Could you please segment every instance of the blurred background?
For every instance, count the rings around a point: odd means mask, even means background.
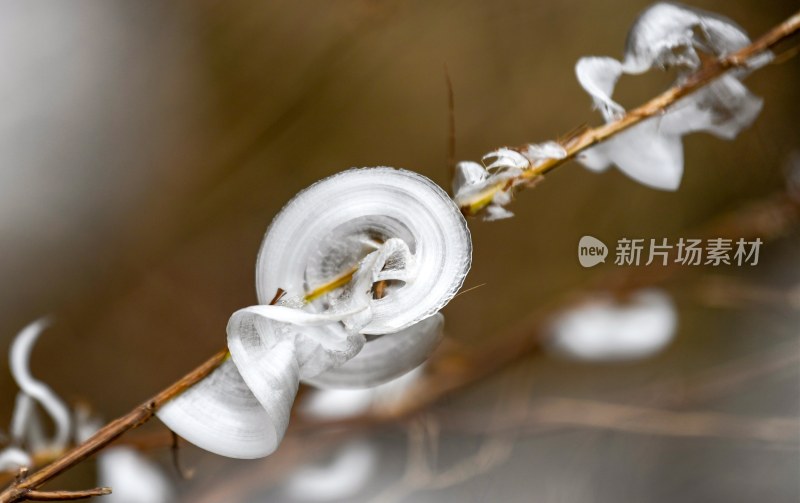
[[[319,179],[350,167],[387,165],[419,171],[447,189],[448,101],[445,66],[454,85],[457,159],[476,159],[497,147],[558,138],[581,124],[601,122],[572,73],[577,58],[591,54],[621,57],[628,28],[649,2],[628,0],[588,1],[256,1],[135,2],[88,1],[7,1],[0,5],[0,344],[5,349],[22,326],[48,313],[56,320],[33,352],[32,371],[69,402],[84,401],[107,420],[120,415],[196,366],[224,345],[226,323],[233,310],[256,303],[253,265],[269,220],[296,192]],[[800,235],[794,222],[767,215],[763,228],[747,219],[747,209],[786,191],[786,170],[797,164],[800,58],[753,73],[745,84],[766,103],[755,124],[730,143],[702,134],[685,138],[685,175],[679,192],[651,191],[614,170],[597,175],[571,162],[513,202],[514,219],[492,222],[472,220],[474,263],[465,287],[481,286],[454,299],[446,309],[446,348],[504,347],[505,334],[517,334],[532,314],[555,301],[600,285],[621,269],[608,262],[593,269],[581,269],[574,254],[580,237],[589,233],[611,243],[622,237],[661,238],[695,237],[723,215],[738,211],[732,236],[766,238],[757,267],[690,268],[663,284],[675,306],[678,326],[668,346],[650,358],[614,364],[570,361],[534,350],[409,417],[321,442],[316,430],[296,434],[277,460],[237,462],[183,447],[183,462],[196,470],[193,480],[178,480],[166,447],[149,451],[176,485],[181,501],[303,501],[321,496],[290,490],[304,463],[317,462],[336,468],[338,448],[359,436],[362,464],[342,473],[369,469],[355,494],[326,493],[337,501],[753,501],[787,502],[800,500],[799,397]],[[755,37],[795,12],[796,1],[694,0],[691,5],[729,16]],[[619,89],[621,103],[633,107],[662,90],[668,77],[624,78]],[[17,389],[4,364],[0,370],[0,425],[6,429]],[[94,474],[89,464],[60,479],[59,488],[91,486]],[[496,433],[493,423],[530,406],[539,412]],[[793,442],[769,433],[777,423],[797,433]],[[420,462],[443,476],[413,474]],[[636,407],[620,422],[615,407]]]

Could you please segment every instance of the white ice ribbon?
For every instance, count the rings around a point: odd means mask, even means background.
[[[28,325],[17,335],[12,344],[9,355],[11,373],[21,391],[17,398],[14,414],[12,420],[12,440],[19,443],[27,443],[30,451],[48,450],[59,451],[66,447],[70,438],[72,425],[69,409],[50,387],[33,377],[30,371],[30,358],[32,350],[40,334],[49,324],[49,319],[43,318]],[[50,439],[45,439],[40,428],[34,402],[38,402],[51,417],[55,425],[55,431]]]
[[[661,115],[647,120],[580,154],[577,159],[590,170],[601,171],[614,164],[625,174],[644,185],[663,190],[676,190],[680,184],[683,172],[682,135],[694,132],[707,132],[723,139],[731,139],[755,120],[762,107],[762,100],[749,92],[740,81],[750,69],[769,61],[771,54],[765,54],[750,61],[747,68],[725,74],[713,82],[676,102]],[[750,42],[745,32],[729,19],[705,11],[667,3],[657,3],[641,14],[629,32],[624,59],[620,61],[606,57],[587,57],[579,59],[575,69],[580,84],[589,94],[607,122],[617,120],[625,114],[624,108],[612,99],[612,93],[621,74],[640,74],[654,68],[677,70],[679,84],[702,65],[699,53],[721,57],[741,49]]]

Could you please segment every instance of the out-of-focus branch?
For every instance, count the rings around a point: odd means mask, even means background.
[[[104,487],[78,491],[28,491],[25,496],[26,499],[32,501],[70,501],[86,499],[97,496],[107,495],[112,493],[112,488]]]
[[[595,400],[580,400],[568,398],[544,398],[536,401],[522,417],[510,417],[502,424],[493,425],[492,430],[483,432],[489,434],[505,431],[524,431],[528,429],[551,431],[549,427],[572,427],[610,430],[623,432],[676,437],[709,437],[747,439],[780,444],[797,447],[797,434],[800,429],[800,421],[793,418],[775,417],[764,418],[739,416],[705,411],[674,411],[657,408],[619,404]],[[456,421],[455,428],[463,429],[483,422],[480,417],[472,417],[462,412],[459,418],[449,416],[448,420]]]
[[[645,120],[664,113],[668,108],[682,98],[707,85],[731,69],[743,67],[754,57],[772,49],[782,42],[800,31],[800,11],[772,29],[753,43],[734,53],[721,58],[713,59],[679,85],[672,87],[639,107],[632,110],[620,119],[597,127],[586,129],[568,139],[563,146],[566,152],[566,157],[559,159],[548,159],[537,165],[525,169],[514,179],[502,181],[483,190],[461,203],[461,211],[467,215],[475,215],[492,202],[493,198],[497,192],[513,187],[521,189],[548,172],[561,165],[581,152],[616,135]],[[516,150],[524,151],[526,146]],[[790,51],[785,55],[794,56]]]

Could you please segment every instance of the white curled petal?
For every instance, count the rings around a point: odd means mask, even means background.
[[[360,331],[365,334],[383,334],[399,331],[439,311],[455,294],[463,282],[471,262],[471,243],[467,225],[459,209],[442,189],[425,177],[409,171],[383,167],[348,170],[318,182],[300,193],[287,204],[273,221],[264,239],[257,263],[257,289],[260,303],[267,304],[279,287],[298,298],[353,269],[363,257],[377,248],[373,242],[397,238],[404,241],[413,255],[416,275],[384,298],[370,300],[371,320]],[[333,294],[312,302],[311,309],[325,311]]]
[[[341,318],[342,322],[349,332],[355,333],[361,330],[366,325],[372,322],[373,290],[374,284],[380,281],[400,281],[406,284],[414,281],[417,274],[416,261],[408,246],[402,239],[394,238],[388,238],[372,252],[362,259],[350,282],[338,291],[329,293],[326,298],[330,309],[337,311],[345,311],[360,310],[354,315]]]
[[[305,381],[322,388],[364,388],[376,386],[396,378],[410,371],[421,364],[438,345],[441,340],[444,323],[444,316],[438,313],[402,331],[378,337],[366,343],[363,348],[355,357],[343,364]]]
[[[34,420],[35,408],[35,400],[29,395],[23,392],[19,392],[16,397],[14,409],[12,416],[10,431],[11,441],[18,445],[22,445],[25,441]]]
[[[277,430],[270,417],[242,379],[233,361],[227,360],[207,377],[164,405],[156,414],[167,427],[188,441],[206,450],[224,456],[246,459],[260,458],[274,451],[278,443]]]
[[[625,109],[611,98],[617,82],[622,72],[622,66],[620,62],[612,58],[604,57],[583,57],[577,63],[575,69],[576,75],[580,84],[591,96],[595,105],[601,112],[607,123],[620,118],[625,114]]]
[[[346,329],[340,326],[332,326],[325,329],[304,329],[298,333],[297,338],[295,342],[298,362],[300,366],[300,378],[305,379],[315,376],[352,358],[359,352],[365,343],[364,335]]]
[[[371,289],[372,283],[379,281],[411,281],[417,276],[416,263],[413,255],[405,242],[396,238],[390,238],[375,252],[376,256],[371,267],[371,273],[367,281],[372,282],[368,285]]]
[[[529,163],[525,156],[514,150],[504,147],[488,153],[483,156],[482,160],[485,164],[492,159],[494,161],[486,165],[486,170],[489,171],[502,168],[509,169],[523,169],[528,167]]]
[[[692,27],[697,21],[697,14],[688,10],[669,3],[657,3],[641,13],[630,30],[626,42],[625,57],[623,61],[623,68],[626,73],[643,73],[655,65],[664,66],[669,65],[696,68],[701,64],[691,45]]]
[[[538,165],[542,161],[550,159],[563,159],[567,156],[567,152],[561,144],[553,141],[549,141],[538,144],[531,144],[527,145],[522,153],[533,166]]]
[[[693,42],[696,47],[716,56],[723,56],[739,50],[750,44],[750,39],[745,30],[732,20],[724,16],[711,12],[698,9],[689,8],[686,10],[693,10],[697,16],[697,26],[700,28],[693,31]]]
[[[98,473],[98,482],[100,486],[112,488],[113,492],[102,499],[108,503],[170,503],[176,501],[176,494],[172,484],[160,467],[135,450],[129,447],[114,447],[104,450],[98,457],[97,463]]]
[[[641,73],[656,65],[663,67],[672,66],[692,70],[699,67],[700,61],[697,49],[717,57],[739,50],[750,43],[746,33],[731,20],[713,13],[668,3],[658,3],[644,11],[635,22],[628,35],[623,66],[626,73]]]
[[[510,211],[500,204],[492,203],[485,207],[484,212],[483,220],[488,221],[494,221],[511,218],[515,215]]]
[[[703,131],[728,140],[735,138],[741,130],[751,125],[759,114],[763,106],[763,100],[753,94],[733,75],[724,75],[709,85],[675,103],[661,119],[660,129],[667,134],[684,134]]]
[[[257,305],[241,309],[233,314],[232,317],[249,314],[258,316],[272,321],[300,326],[317,326],[324,325],[339,321],[355,314],[366,307],[361,307],[345,311],[335,311],[320,313],[308,312],[300,309],[278,305]]]
[[[588,361],[618,361],[642,359],[653,355],[665,348],[674,337],[677,325],[677,312],[670,296],[661,290],[647,289],[634,293],[628,302],[621,303],[607,297],[601,297],[575,307],[559,315],[549,325],[550,339],[547,347],[550,351],[565,358]]]
[[[336,314],[318,314],[302,312],[297,309],[289,309],[282,306],[267,305],[265,306],[254,306],[237,311],[231,317],[227,327],[229,348],[237,362],[237,355],[242,364],[248,356],[258,361],[266,361],[275,346],[283,341],[290,341],[294,350],[301,378],[310,377],[330,368],[343,363],[354,356],[364,344],[364,336],[355,332],[346,330],[337,320],[351,317],[364,310],[363,305],[353,310],[341,311]],[[296,312],[294,316],[285,316],[286,309]],[[291,319],[297,323],[281,321]]]
[[[739,81],[750,71],[771,59],[772,54],[765,54],[750,61],[747,66],[728,73],[676,103],[659,117],[652,118],[579,155],[577,159],[590,170],[601,171],[613,163],[629,176],[648,186],[674,191],[680,184],[683,168],[681,136],[689,133],[703,131],[725,139],[731,139],[755,120],[762,108],[762,100],[749,92]],[[621,110],[610,98],[620,72],[632,74],[644,73],[653,67],[678,69],[678,85],[701,66],[700,52],[719,58],[749,45],[747,33],[729,19],[715,14],[671,3],[657,3],[643,12],[635,22],[628,35],[624,59],[621,65],[610,58],[584,58],[577,63],[576,70],[580,83],[591,94],[607,121],[619,118]]]
[[[680,136],[659,131],[659,118],[651,118],[584,152],[584,156],[577,158],[580,162],[597,171],[611,163],[616,164],[621,171],[638,182],[653,188],[672,191],[679,187],[683,171],[683,148]]]
[[[589,170],[595,172],[601,172],[605,171],[613,165],[613,163],[603,148],[601,148],[603,144],[587,149],[581,152],[576,156],[576,160]]]
[[[23,450],[17,447],[8,447],[0,451],[0,472],[16,470],[20,468],[33,466],[33,461],[30,456]]]
[[[288,424],[292,407],[299,385],[300,371],[293,340],[284,339],[267,348],[263,343],[264,339],[256,334],[239,331],[229,332],[228,346],[235,365],[245,383],[265,411],[276,440],[273,451],[282,439]]]
[[[357,495],[367,484],[375,472],[377,465],[378,453],[376,448],[365,440],[355,440],[347,444],[336,452],[334,459],[326,464],[315,464],[303,466],[295,471],[286,483],[285,490],[288,497],[294,500],[303,501],[338,501],[350,499]]]
[[[71,418],[68,407],[53,391],[50,387],[34,378],[31,374],[29,369],[31,352],[36,341],[43,330],[49,325],[49,321],[43,318],[32,323],[23,329],[15,338],[10,349],[10,366],[12,375],[22,392],[34,398],[51,417],[56,427],[55,433],[49,443],[49,448],[59,450],[67,446],[71,432]]]
[[[463,161],[456,164],[452,187],[454,196],[458,197],[459,194],[482,182],[487,178],[488,174],[485,168],[479,163],[468,161]]]

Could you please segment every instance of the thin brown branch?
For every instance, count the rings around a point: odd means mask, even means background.
[[[31,499],[31,493],[38,487],[99,451],[125,433],[140,426],[152,418],[156,411],[167,402],[204,378],[225,361],[228,356],[227,350],[222,350],[204,363],[164,390],[142,404],[127,414],[109,423],[85,442],[77,446],[53,462],[28,477],[14,483],[3,491],[0,495],[0,503],[11,503]]]
[[[509,417],[502,423],[491,424],[487,429],[483,413],[466,414],[462,411],[458,414],[451,414],[446,417],[449,426],[465,431],[494,434],[506,431],[519,431],[528,428],[538,431],[552,431],[568,428],[604,429],[622,432],[673,437],[697,437],[747,439],[796,447],[800,428],[800,420],[788,417],[749,417],[699,410],[676,411],[659,408],[614,403],[603,401],[565,398],[538,399],[522,417]]]
[[[698,71],[687,78],[682,84],[672,87],[639,107],[632,110],[619,120],[600,126],[587,129],[565,142],[566,157],[559,159],[548,159],[538,165],[529,167],[514,179],[503,181],[488,187],[461,204],[461,210],[466,215],[476,215],[491,202],[496,193],[509,187],[522,188],[528,186],[529,182],[538,178],[576,156],[581,152],[618,134],[652,117],[660,115],[679,100],[707,85],[730,70],[745,66],[750,59],[772,49],[782,42],[800,31],[800,12],[798,12],[772,29],[756,41],[735,53],[716,59],[712,59]],[[788,50],[783,56],[791,57],[795,54]]]
[[[35,501],[70,501],[86,499],[98,496],[108,495],[112,493],[112,489],[108,487],[101,487],[79,491],[41,491],[29,490],[24,496],[24,500]]]

